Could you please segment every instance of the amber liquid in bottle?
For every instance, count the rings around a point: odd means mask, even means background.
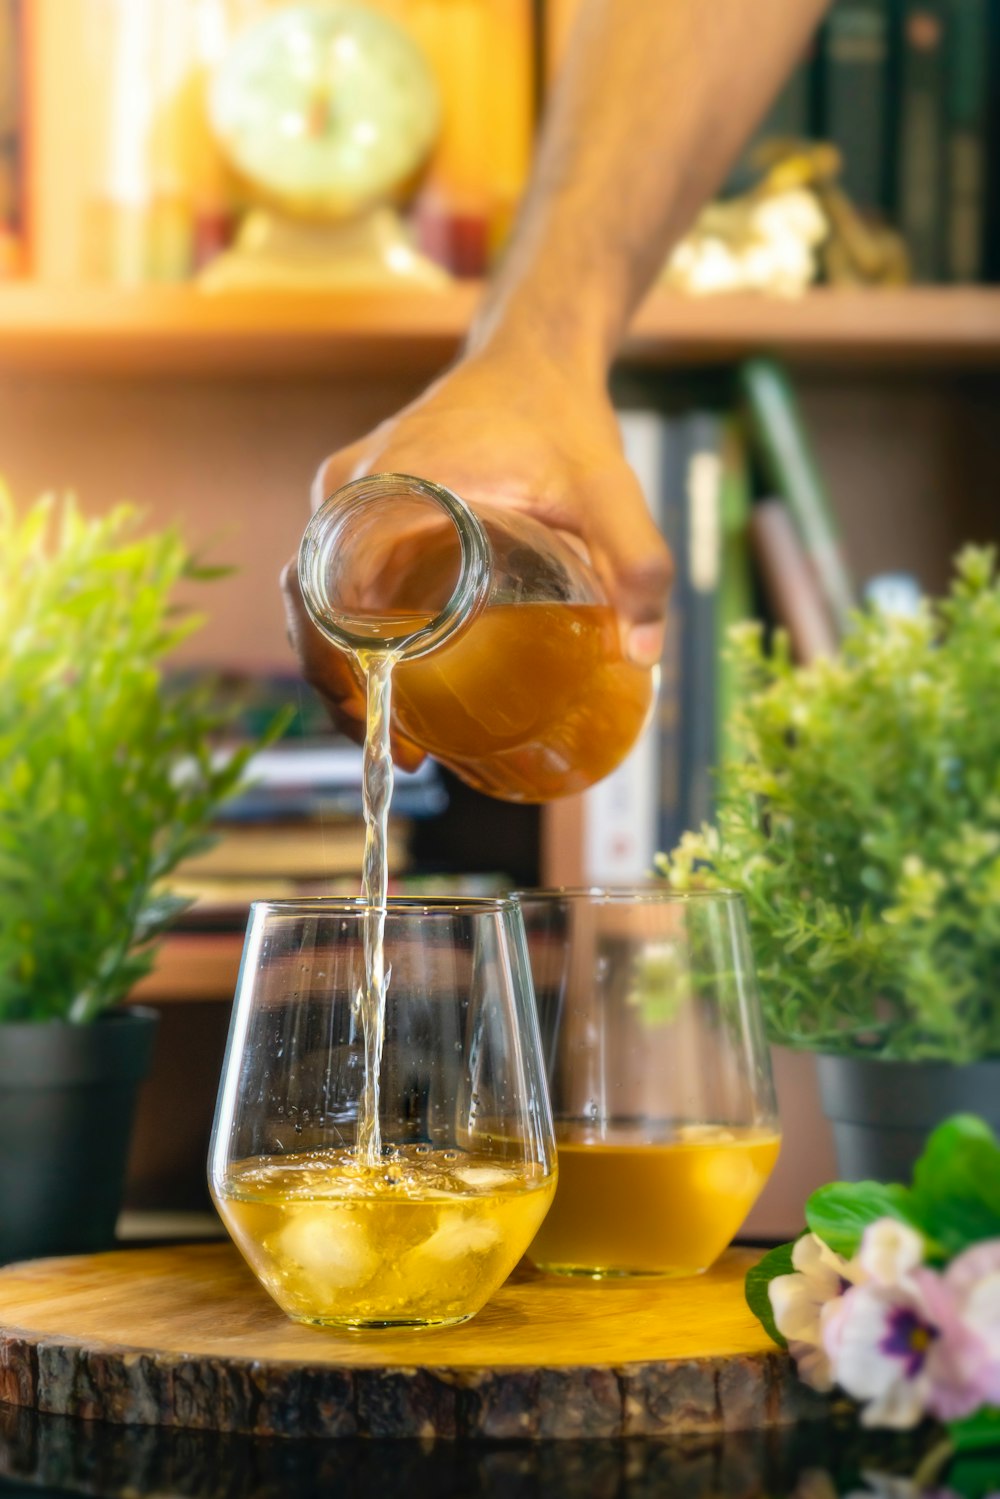
[[[423,656],[396,661],[392,678],[393,718],[401,733],[484,793],[515,802],[543,802],[579,792],[603,778],[623,759],[641,731],[651,707],[653,684],[650,672],[623,658],[617,617],[608,605],[536,601],[489,606],[449,641]],[[399,618],[371,617],[371,633],[399,635]]]

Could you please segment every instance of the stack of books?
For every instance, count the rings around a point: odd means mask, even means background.
[[[178,924],[181,929],[242,929],[252,900],[348,895],[359,893],[365,835],[362,798],[362,749],[333,731],[319,697],[296,676],[262,673],[254,678],[233,672],[205,673],[214,696],[232,725],[228,736],[213,752],[221,759],[231,755],[281,715],[288,722],[277,741],[249,757],[244,787],[222,807],[214,827],[212,845],[179,865],[167,882],[170,891],[193,902]],[[413,867],[411,844],[415,821],[443,813],[448,801],[441,773],[427,760],[416,772],[397,771],[388,838],[388,858],[394,892],[401,890]]]

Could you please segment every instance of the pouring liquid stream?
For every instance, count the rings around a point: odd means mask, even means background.
[[[383,1046],[386,994],[392,971],[385,971],[384,934],[388,880],[387,857],[387,827],[394,780],[390,746],[390,722],[393,667],[399,656],[389,651],[365,651],[357,656],[365,678],[367,703],[363,769],[363,799],[365,834],[361,894],[366,906],[363,922],[364,970],[355,1005],[362,1027],[364,1054],[364,1080],[358,1124],[357,1153],[359,1164],[373,1168],[380,1165],[382,1152],[379,1113],[380,1066]]]

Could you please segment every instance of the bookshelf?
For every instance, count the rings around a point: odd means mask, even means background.
[[[52,286],[29,282],[0,285],[0,369],[103,374],[377,374],[390,366],[395,373],[432,374],[455,355],[482,290],[478,282],[458,281],[441,292],[391,291],[365,294],[257,296],[232,293],[212,295],[189,286],[128,289],[110,286]],[[990,367],[1000,360],[1000,288],[923,286],[892,290],[815,289],[796,301],[741,294],[691,300],[675,293],[654,292],[639,310],[622,354],[627,361],[647,365],[695,366],[730,361],[766,347],[791,362],[830,368],[897,369],[919,364],[955,369]]]

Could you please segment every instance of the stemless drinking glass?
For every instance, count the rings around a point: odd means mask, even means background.
[[[512,899],[390,900],[385,907],[325,899],[255,903],[251,909],[212,1137],[209,1182],[220,1216],[257,1277],[285,1312],[297,1321],[350,1327],[431,1326],[462,1322],[478,1311],[511,1270],[538,1228],[555,1190],[555,1155],[521,914]],[[378,1077],[370,1069],[380,1038],[365,1012],[366,945],[374,922],[381,925],[387,987]]]
[[[527,931],[559,1156],[559,1183],[553,1206],[528,1252],[535,1265],[549,1272],[597,1277],[649,1274],[684,1276],[706,1270],[730,1242],[773,1169],[781,1138],[742,900],[732,893],[677,894],[648,889],[527,892],[519,896]]]

